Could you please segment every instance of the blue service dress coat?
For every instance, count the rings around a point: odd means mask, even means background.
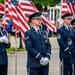
[[[68,43],[70,50],[71,53],[70,58],[70,63],[75,64],[75,31],[74,29],[73,33],[70,34],[68,39]]]
[[[10,42],[10,40],[8,44],[2,43],[0,41],[0,65],[7,65],[8,64],[8,60],[6,48],[9,48],[11,46]],[[1,27],[0,30],[0,37],[5,36],[7,36],[7,31]]]
[[[59,57],[62,58],[69,58],[70,56],[69,52],[70,50],[68,44],[68,39],[69,35],[73,30],[72,26],[71,29],[71,31],[69,31],[69,29],[64,25],[58,29],[57,30],[57,39],[59,46],[60,50],[59,53]]]
[[[39,35],[38,34],[36,30],[32,27],[31,29],[26,32],[25,33],[25,37],[24,35],[25,41],[25,45],[27,52],[27,56],[28,54],[27,59],[27,68],[33,68],[31,67],[37,68],[38,67],[42,67],[42,66],[39,61],[42,57],[46,57],[50,59],[51,53],[51,45],[49,41],[48,37],[45,31],[41,30],[40,33],[41,31],[41,36]],[[48,65],[50,64],[46,65],[46,68]]]

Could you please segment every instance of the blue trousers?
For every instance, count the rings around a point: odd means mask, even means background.
[[[70,59],[68,58],[64,58],[60,59],[61,63],[60,67],[61,65],[61,75],[72,75],[72,65],[70,63]]]
[[[39,68],[27,68],[27,74],[30,75],[48,75],[49,71],[49,68],[47,67],[43,67]]]
[[[0,65],[0,75],[7,75],[7,65]]]

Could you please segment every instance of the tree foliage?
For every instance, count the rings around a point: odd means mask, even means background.
[[[0,3],[4,4],[4,0],[0,0]]]
[[[50,7],[54,6],[60,2],[60,0],[32,0],[33,2],[39,10],[43,10],[42,5],[43,5],[46,10],[47,6],[51,6]],[[0,3],[4,4],[4,0],[0,0]]]
[[[54,6],[60,2],[60,0],[32,0],[35,5],[36,5],[38,9],[43,10],[42,7],[43,4],[46,9],[47,7],[48,6],[52,6],[50,7]]]

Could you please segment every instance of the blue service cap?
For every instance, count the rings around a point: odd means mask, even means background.
[[[74,18],[71,22],[71,25],[75,25],[75,20]]]
[[[61,16],[62,19],[68,18],[71,18],[73,14],[74,13],[68,13]]]
[[[4,20],[3,19],[3,15],[5,14],[0,13],[0,21]]]
[[[29,16],[29,21],[30,21],[34,18],[41,18],[41,14],[43,14],[41,12],[37,12],[32,14]]]

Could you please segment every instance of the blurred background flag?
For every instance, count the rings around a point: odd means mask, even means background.
[[[62,6],[62,13],[60,14],[65,14],[69,12],[71,13],[72,11],[73,15],[73,18],[75,18],[75,0],[61,0]]]
[[[6,16],[6,19],[9,18],[7,19],[12,18],[14,27],[18,29],[21,33],[22,35],[23,40],[24,38],[24,32],[28,30],[29,28],[27,19],[22,9],[20,2],[17,0],[6,0],[6,4],[5,2],[6,6],[5,9],[6,7],[6,14],[5,12]]]
[[[69,12],[69,10],[67,6],[66,0],[61,0],[62,8],[61,14],[65,14]]]
[[[73,14],[74,19],[75,17],[75,0],[67,0],[66,3],[67,1],[67,5],[69,9],[69,12],[72,12]]]

